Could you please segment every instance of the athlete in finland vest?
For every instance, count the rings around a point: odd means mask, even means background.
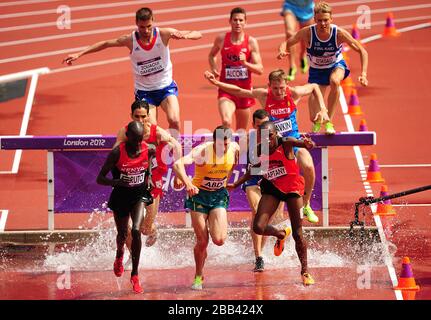
[[[133,31],[132,36],[133,48],[130,54],[130,58],[135,80],[135,89],[146,91],[150,91],[162,89],[170,85],[173,81],[172,74],[172,65],[170,57],[169,47],[164,44],[160,35],[159,29],[156,27],[153,28],[153,36],[150,44],[146,45],[139,39],[139,34],[137,31]]]
[[[312,25],[310,29],[311,33],[310,45],[307,49],[307,55],[310,63],[310,67],[317,69],[327,69],[333,67],[337,63],[343,60],[342,51],[342,44],[338,45],[337,40],[337,26],[331,23],[331,33],[330,37],[327,41],[323,41],[318,37],[316,29],[316,25]]]
[[[295,104],[291,96],[290,90],[286,87],[286,94],[284,100],[276,100],[273,95],[271,90],[268,87],[268,93],[265,106],[265,110],[268,112],[270,120],[275,124],[278,133],[284,137],[292,136],[293,137],[299,139],[300,137],[296,116],[297,114],[297,109]]]

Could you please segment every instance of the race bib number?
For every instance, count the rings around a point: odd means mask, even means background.
[[[223,188],[225,184],[226,180],[226,178],[211,178],[205,177],[202,182],[201,185],[203,188],[210,190],[217,190]]]
[[[154,74],[155,74],[164,70],[164,67],[160,57],[156,57],[156,58],[140,62],[137,63],[138,69],[138,71],[141,76],[148,76]]]
[[[157,169],[158,164],[157,160],[154,156],[152,159],[152,169],[153,171],[156,167]]]
[[[243,80],[248,79],[249,75],[248,73],[248,69],[244,67],[228,67],[224,70],[226,71],[225,78],[228,80]]]
[[[285,167],[276,167],[278,168],[274,168],[270,170],[268,170],[268,172],[263,176],[268,180],[273,180],[277,178],[281,177],[287,174]]]
[[[314,62],[315,63],[319,65],[326,65],[335,63],[336,59],[336,56],[331,56],[327,57],[315,57],[313,58]]]
[[[290,119],[286,119],[288,120],[281,120],[274,122],[275,125],[278,133],[282,135],[287,132],[291,131],[292,129],[292,123]]]
[[[126,175],[124,174],[120,174],[120,179],[128,182],[128,186],[132,187],[140,185],[144,183],[145,179],[145,172],[141,173],[135,174],[130,174]]]

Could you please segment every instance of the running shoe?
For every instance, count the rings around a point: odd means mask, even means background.
[[[301,62],[301,71],[304,75],[309,69],[308,59],[305,57],[303,57],[300,62]]]
[[[120,257],[115,259],[113,268],[114,272],[114,273],[117,277],[121,277],[124,272],[124,268],[122,263],[123,259],[123,256]]]
[[[135,276],[131,276],[131,278],[130,282],[131,282],[133,287],[133,291],[138,294],[143,292],[144,291],[140,284],[139,280],[138,275],[133,275]]]
[[[315,281],[312,276],[308,273],[304,273],[301,275],[303,284],[306,285],[306,286],[315,284]]]
[[[203,288],[203,276],[195,276],[193,283],[191,288],[193,289],[191,290],[202,290]]]
[[[291,68],[293,67],[291,67],[289,70],[289,75],[288,73],[287,80],[289,81],[293,81],[295,78],[297,71],[296,67]]]
[[[264,262],[263,257],[259,256],[258,258],[257,256],[255,263],[255,267],[253,271],[256,272],[263,272],[264,270]]]
[[[321,127],[321,123],[318,121],[319,122],[314,122],[313,126],[312,127],[312,132],[314,133],[318,133],[320,131]]]
[[[308,221],[312,223],[317,223],[319,222],[319,218],[318,217],[314,212],[310,205],[307,205],[303,207],[303,212],[305,216],[306,216]]]
[[[336,133],[334,126],[332,122],[329,121],[325,123],[325,132],[326,134],[330,134],[331,135]]]
[[[290,227],[286,227],[284,230],[285,232],[285,236],[282,240],[278,239],[277,240],[274,246],[274,255],[276,256],[280,256],[284,249],[284,245],[285,241],[287,238],[291,233],[291,229]]]

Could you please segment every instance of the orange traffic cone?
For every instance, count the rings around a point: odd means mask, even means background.
[[[351,64],[350,63],[350,58],[347,52],[345,51],[343,51],[342,54],[343,58],[347,65]]]
[[[341,81],[341,85],[343,88],[349,86],[353,86],[354,84],[350,76],[347,77],[343,80]]]
[[[357,94],[357,90],[354,88],[351,89],[350,99],[348,107],[348,114],[354,116],[358,115],[362,115],[363,113],[360,106],[359,101]]]
[[[366,181],[370,183],[376,183],[383,182],[384,184],[385,180],[382,178],[381,174],[377,159],[377,156],[374,152],[372,155],[371,153],[370,161],[367,174],[367,178]]]
[[[350,76],[347,76],[343,81],[342,79],[341,84],[345,97],[350,97],[352,89],[353,88],[355,88],[355,85],[352,80]]]
[[[408,257],[404,257],[402,263],[402,268],[400,276],[398,280],[398,286],[394,287],[393,289],[402,291],[403,297],[406,300],[414,300],[416,292],[420,290],[420,287],[416,284],[410,263],[410,259]]]
[[[358,41],[360,41],[360,36],[359,29],[358,29],[356,24],[355,23],[352,27],[352,29],[351,34],[354,39]]]
[[[387,37],[393,37],[398,36],[401,34],[396,30],[395,25],[392,11],[391,13],[388,13],[388,15],[386,19],[386,23],[383,35]]]
[[[376,214],[382,216],[391,216],[396,215],[396,213],[392,206],[391,202],[390,200],[386,200],[382,202],[377,204],[377,209]],[[388,195],[388,189],[387,185],[382,185],[381,188],[380,197],[384,197]]]
[[[357,130],[361,132],[368,131],[367,125],[365,119],[363,119],[360,121],[359,130]]]

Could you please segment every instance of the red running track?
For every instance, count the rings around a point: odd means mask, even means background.
[[[60,61],[67,53],[37,58],[24,56],[81,47],[106,38],[124,34],[123,30],[77,37],[62,37],[69,34],[105,28],[124,28],[133,24],[133,17],[78,23],[69,30],[59,30],[53,26],[0,33],[0,62],[3,74],[45,66],[52,68],[54,73],[41,77],[27,134],[40,135],[86,134],[96,133],[112,134],[128,120],[128,109],[132,97],[133,85],[127,60],[98,66],[82,67],[93,62],[125,57],[124,50],[116,49],[85,57],[76,65],[79,69],[65,68]],[[430,29],[408,32],[396,39],[385,39],[367,44],[370,60],[368,88],[359,88],[359,98],[369,129],[377,132],[378,142],[377,146],[362,148],[364,162],[368,163],[370,152],[376,152],[391,193],[427,184],[431,177],[430,167],[384,167],[384,165],[429,165],[431,157],[426,134],[429,94],[426,78],[430,68],[428,59]],[[6,230],[22,230],[45,229],[47,225],[46,180],[46,154],[39,151],[25,151],[18,175],[1,175],[0,197],[1,209],[9,209]],[[397,248],[394,261],[397,276],[401,265],[400,257],[407,255],[411,258],[415,275],[422,289],[417,295],[417,299],[430,299],[429,274],[431,265],[429,242],[430,210],[431,196],[428,192],[401,199],[406,205],[396,208],[398,213],[395,218],[382,220],[389,239]],[[174,76],[180,87],[181,119],[193,121],[195,128],[212,128],[220,122],[216,107],[216,91],[205,82],[202,75],[207,68],[206,58],[209,48],[173,53]],[[345,147],[330,149],[330,225],[346,225],[353,219],[353,203],[365,193],[352,148]],[[173,13],[163,11],[158,16],[157,11],[172,7],[172,2],[154,3],[157,22],[181,29],[208,30],[200,41],[192,42],[183,41],[171,44],[173,49],[210,44],[219,31],[210,30],[226,27],[229,6],[203,10],[190,10]],[[272,10],[268,13],[249,14],[248,22],[250,34],[262,38],[259,42],[266,72],[277,67],[287,68],[286,63],[274,59],[276,47],[282,39],[283,26],[277,13],[280,6],[279,0],[250,4],[244,1],[244,7],[249,11]],[[398,28],[429,21],[431,16],[431,8],[426,1],[395,0],[366,3],[372,10],[372,29],[360,31],[362,38],[380,33],[387,11],[393,10]],[[21,297],[27,299],[38,298],[115,298],[120,296],[105,294],[111,289],[103,286],[99,288],[101,296],[89,289],[93,278],[114,281],[109,271],[77,276],[82,286],[77,292],[45,294],[55,274],[35,275],[17,272],[17,277],[8,279],[14,283],[19,279],[33,279],[36,296]],[[356,288],[354,272],[345,268],[337,269],[350,274],[346,291],[332,292],[335,299],[394,299],[388,272],[376,267],[376,287],[371,290],[360,291]],[[7,103],[0,109],[1,135],[18,134],[24,102],[18,99]],[[213,294],[202,295],[204,299],[239,298],[217,279],[224,276],[210,268],[207,275],[212,279]],[[234,287],[239,288],[250,286],[250,290],[244,290],[244,299],[260,298],[254,292],[259,287],[248,267],[240,264],[238,273],[244,272]],[[333,21],[341,26],[351,27],[358,3],[334,7],[335,14],[344,13]],[[74,228],[85,223],[87,215],[64,215],[55,218],[59,228]],[[174,285],[183,288],[185,297],[196,299],[181,285],[188,284],[192,268],[171,271],[174,279]],[[266,294],[263,299],[282,299],[287,297],[264,274],[261,278]],[[39,9],[38,5],[2,8],[2,14],[56,8],[51,4],[41,4]],[[292,298],[305,299],[309,298],[322,299],[329,296],[318,283],[309,295],[292,295]],[[169,290],[151,283],[150,277],[143,276],[148,286],[160,294],[146,298],[161,299],[169,297]],[[299,106],[299,126],[305,130],[310,126],[307,118],[306,99]],[[103,8],[103,16],[133,12],[136,7]],[[1,28],[27,24],[27,18],[0,19]],[[216,18],[202,22],[177,22],[175,20],[226,14],[226,19]],[[73,14],[73,20],[99,16],[101,11],[82,10]],[[326,284],[333,273],[327,268],[315,270],[316,278]],[[32,23],[52,22],[57,19],[57,14],[32,16]],[[12,154],[1,152],[0,170],[10,169]],[[358,77],[359,65],[358,58],[350,53],[353,78]],[[340,109],[335,120],[336,130],[347,131]],[[294,281],[295,276],[285,272],[280,271],[278,281]],[[255,85],[266,85],[265,76],[254,78]],[[73,6],[95,4],[95,1],[73,1]],[[62,36],[57,39],[36,42],[32,38]],[[294,84],[306,83],[306,77],[299,74]],[[159,224],[173,223],[161,213]],[[184,7],[198,5],[200,1],[184,1]],[[167,126],[163,116],[159,118],[161,126]],[[378,195],[379,185],[373,186],[374,195]],[[354,118],[354,126],[358,129],[360,119]],[[9,299],[21,294],[10,291]],[[162,271],[152,270],[161,277],[166,276]],[[22,44],[8,44],[8,42],[22,40]],[[206,1],[205,5],[221,3],[216,1]],[[255,27],[256,23],[266,23],[265,27]],[[189,275],[175,278],[183,272]],[[174,5],[181,8],[179,0]],[[131,297],[124,291],[125,298]],[[425,204],[418,207],[411,204]],[[275,38],[267,39],[268,34]]]

